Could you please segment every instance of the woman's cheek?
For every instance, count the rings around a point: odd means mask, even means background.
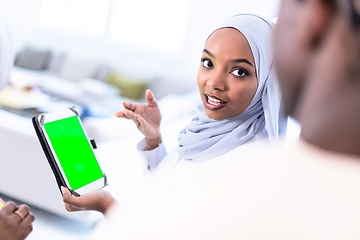
[[[199,70],[197,77],[197,83],[199,90],[200,97],[203,103],[204,101],[204,87],[206,84],[206,82],[205,84],[201,73],[199,72],[202,70]]]
[[[202,90],[202,92],[205,86],[206,86],[207,78],[205,73],[202,73],[204,72],[200,69],[198,73],[197,79],[197,83],[200,91]]]
[[[232,95],[233,99],[237,99],[233,102],[235,102],[238,104],[239,108],[246,108],[250,103],[255,95],[257,88],[257,79],[255,78],[250,81],[249,84],[244,85],[240,86],[237,87],[233,86],[234,88],[232,89],[236,89],[238,90],[234,91]]]

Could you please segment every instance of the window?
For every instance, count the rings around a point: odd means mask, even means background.
[[[44,25],[61,29],[98,36],[102,36],[106,31],[109,9],[111,0],[43,0],[40,21]]]
[[[107,38],[120,42],[137,46],[145,47],[170,53],[181,53],[184,47],[191,5],[192,0],[87,0],[43,0],[40,21],[43,25],[69,31]]]
[[[185,40],[191,4],[191,0],[179,0],[175,1],[163,0],[134,0],[130,1],[126,0],[114,0],[114,5],[112,10],[112,14],[109,31],[109,37],[112,39],[127,43],[133,44],[172,53],[180,53],[183,49]]]

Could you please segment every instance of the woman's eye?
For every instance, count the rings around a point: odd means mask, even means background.
[[[236,69],[231,72],[231,73],[236,76],[241,77],[243,77],[248,74],[243,70],[239,69]]]
[[[212,62],[209,60],[205,60],[207,59],[203,60],[202,65],[204,66],[202,67],[208,68],[212,68],[213,66]]]

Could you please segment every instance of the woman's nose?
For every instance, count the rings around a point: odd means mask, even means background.
[[[207,82],[206,84],[210,87],[215,90],[224,91],[226,87],[225,84],[225,78],[224,74],[219,71],[217,72],[214,71],[214,72],[211,77]]]

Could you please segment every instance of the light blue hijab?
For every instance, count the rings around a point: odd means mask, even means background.
[[[208,118],[204,111],[203,103],[197,107],[197,117],[194,118],[185,129],[180,132],[178,142],[178,153],[181,158],[200,162],[223,154],[245,143],[263,130],[265,126],[268,134],[269,140],[273,143],[277,144],[279,140],[279,133],[287,126],[278,123],[281,121],[279,114],[281,97],[273,67],[273,57],[271,43],[272,39],[273,25],[271,21],[257,15],[245,14],[241,14],[232,17],[224,21],[214,32],[219,29],[228,27],[236,29],[242,33],[246,38],[252,51],[255,62],[258,82],[258,87],[254,96],[251,102],[244,112],[233,118],[218,121]]]

